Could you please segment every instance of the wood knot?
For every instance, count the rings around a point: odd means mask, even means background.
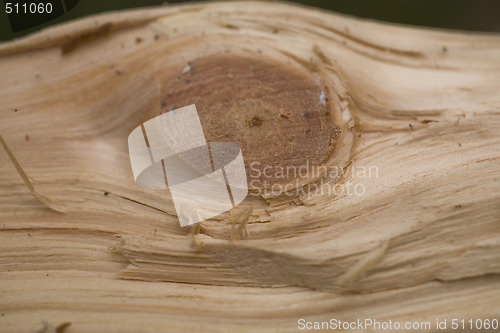
[[[169,112],[174,105],[178,108],[192,104],[196,104],[207,142],[236,142],[242,150],[250,188],[259,189],[290,182],[297,178],[297,173],[279,171],[301,168],[313,168],[324,162],[334,149],[336,141],[332,139],[332,133],[336,133],[338,126],[333,122],[327,95],[318,78],[281,63],[266,59],[229,55],[214,55],[191,60],[188,65],[169,75],[161,85],[161,96],[169,96],[161,100],[162,112]]]

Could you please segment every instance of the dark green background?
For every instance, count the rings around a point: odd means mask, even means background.
[[[309,1],[299,0],[294,2],[330,10],[355,16],[374,19],[382,21],[441,28],[476,31],[500,32],[500,0],[341,0],[315,0]],[[15,33],[11,31],[9,21],[4,9],[4,1],[0,1],[1,6],[0,17],[0,40],[4,41],[19,37],[48,26],[62,22],[102,12],[122,9],[173,4],[187,2],[182,0],[172,1],[156,0],[80,0],[77,6],[66,14],[54,20],[30,29]]]

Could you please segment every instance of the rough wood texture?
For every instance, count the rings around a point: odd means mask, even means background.
[[[292,5],[273,3],[233,2],[166,7],[101,15],[55,27],[13,42],[0,45],[0,133],[13,156],[0,152],[0,330],[4,332],[64,330],[68,332],[206,331],[249,332],[295,331],[299,317],[314,320],[371,318],[396,321],[430,321],[434,331],[436,318],[500,318],[500,37],[409,28],[364,21]],[[238,141],[248,167],[253,161],[272,166],[306,166],[309,170],[333,170],[337,172],[268,178],[270,184],[254,183],[252,195],[238,207],[191,230],[179,227],[168,192],[142,190],[133,183],[126,139],[132,129],[161,112],[196,102],[208,141]],[[291,195],[274,195],[267,190],[271,184],[299,186]],[[32,193],[11,161],[15,157],[33,185]],[[348,187],[364,189],[362,194],[347,194]],[[324,192],[337,184],[337,193]]]

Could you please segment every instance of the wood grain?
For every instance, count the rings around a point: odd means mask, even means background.
[[[500,318],[500,36],[411,28],[362,20],[289,4],[258,2],[223,2],[173,6],[104,14],[57,26],[0,46],[0,133],[38,195],[50,201],[49,207],[34,197],[7,153],[0,153],[0,331],[5,332],[52,332],[63,326],[66,333],[96,331],[119,332],[297,332],[297,320],[355,320],[430,321],[434,332],[437,318]],[[247,199],[233,210],[201,223],[197,229],[180,228],[169,192],[140,189],[133,181],[127,146],[128,133],[143,122],[165,111],[196,102],[208,141],[234,141],[241,145],[247,167],[259,161],[258,171],[307,166],[305,175],[248,175],[252,191]],[[288,185],[289,193],[273,192],[273,185]]]

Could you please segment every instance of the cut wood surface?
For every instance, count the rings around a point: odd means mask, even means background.
[[[381,322],[431,322],[423,331],[437,331],[436,320],[451,319],[500,319],[500,36],[405,27],[362,20],[291,4],[258,2],[225,2],[172,6],[99,15],[56,26],[0,46],[0,134],[3,139],[0,160],[0,332],[289,332],[299,330],[298,319],[313,321],[375,319]],[[197,106],[207,141],[237,142],[242,149],[251,192],[245,201],[230,211],[190,228],[180,228],[169,190],[145,190],[134,184],[126,141],[131,130],[160,113],[191,104]],[[366,327],[350,331],[401,331]],[[307,170],[301,175],[289,170]]]

